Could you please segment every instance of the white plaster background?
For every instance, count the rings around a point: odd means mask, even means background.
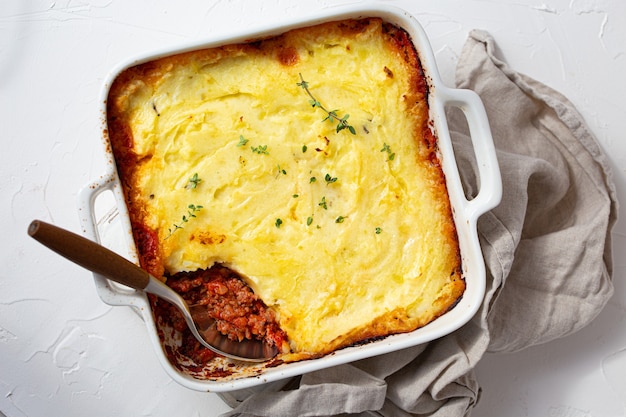
[[[76,204],[78,190],[104,171],[105,163],[100,146],[99,92],[107,72],[130,56],[218,34],[231,34],[242,28],[260,27],[336,5],[360,3],[355,1],[307,0],[221,0],[143,1],[1,0],[0,7],[0,246],[0,413],[10,417],[71,416],[214,416],[229,409],[213,394],[193,392],[174,384],[159,366],[140,318],[128,308],[107,306],[97,297],[90,274],[43,248],[25,234],[30,220],[39,218],[79,232]],[[402,7],[416,16],[429,35],[445,83],[453,85],[455,62],[469,30],[477,28],[489,31],[497,41],[502,58],[514,68],[562,92],[578,107],[611,159],[620,200],[626,201],[626,3],[621,0],[408,0],[383,2]],[[622,204],[621,219],[613,233],[615,248],[615,297],[591,325],[573,336],[512,355],[487,355],[476,370],[484,391],[474,416],[614,417],[626,415],[626,210]]]

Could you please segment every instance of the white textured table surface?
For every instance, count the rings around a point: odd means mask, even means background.
[[[158,364],[140,318],[128,308],[107,306],[98,299],[90,275],[27,238],[26,227],[36,217],[79,232],[76,204],[78,190],[104,171],[105,161],[100,151],[99,93],[103,80],[113,67],[131,56],[183,42],[287,20],[336,5],[358,3],[353,1],[285,0],[79,1],[1,0],[0,5],[0,226],[2,233],[0,284],[0,413],[10,417],[69,416],[214,416],[229,409],[216,395],[191,391],[172,382]],[[516,69],[562,92],[578,107],[612,161],[619,199],[626,202],[626,2],[619,0],[459,0],[415,1],[383,1],[414,13],[430,37],[444,81],[452,86],[455,62],[469,30],[478,28],[490,31],[499,46],[501,57]],[[473,415],[486,416],[612,417],[626,415],[626,208],[621,207],[621,219],[614,231],[616,294],[593,324],[573,336],[516,354],[486,356],[476,371],[484,390],[481,402]]]

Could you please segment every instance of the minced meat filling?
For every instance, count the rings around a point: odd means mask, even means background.
[[[262,340],[272,345],[281,346],[282,341],[286,339],[286,335],[280,329],[274,312],[266,307],[260,298],[256,296],[238,274],[225,267],[217,265],[208,269],[189,272],[183,272],[167,277],[167,284],[184,298],[189,305],[205,305],[208,311],[209,316],[216,320],[217,329],[232,340],[254,339]],[[176,309],[172,308],[162,318],[170,322],[173,328],[182,332],[184,336],[189,332],[182,316]],[[197,353],[189,356],[197,357]],[[196,348],[201,349],[201,345]]]

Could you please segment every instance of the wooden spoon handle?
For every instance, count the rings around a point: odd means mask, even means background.
[[[150,275],[136,265],[112,251],[88,239],[69,231],[39,220],[33,220],[29,226],[28,231],[29,235],[44,245],[73,262],[91,271],[102,275],[114,281],[138,290],[144,290],[150,281]]]

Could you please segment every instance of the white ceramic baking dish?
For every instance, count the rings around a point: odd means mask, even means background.
[[[157,328],[148,300],[144,293],[136,292],[117,286],[98,274],[93,274],[98,294],[105,303],[134,307],[144,320],[156,353],[163,367],[172,378],[184,386],[195,390],[221,392],[248,388],[329,367],[390,352],[428,342],[451,333],[469,321],[482,303],[485,286],[485,268],[477,233],[477,218],[500,203],[501,181],[494,147],[486,115],[479,97],[471,91],[448,88],[442,84],[428,39],[416,19],[403,10],[382,5],[355,5],[345,8],[329,9],[314,17],[308,16],[284,25],[243,33],[236,37],[216,38],[185,45],[179,48],[159,51],[124,63],[110,73],[103,87],[101,100],[104,126],[106,130],[106,100],[111,83],[121,71],[131,66],[157,58],[185,51],[246,41],[283,33],[291,29],[313,25],[325,21],[376,16],[403,28],[409,33],[418,52],[430,85],[429,102],[432,122],[437,136],[440,156],[446,178],[460,243],[464,275],[467,287],[462,299],[453,309],[426,326],[409,333],[396,335],[358,346],[343,349],[321,358],[267,368],[262,364],[241,365],[240,372],[233,377],[216,380],[205,379],[197,372],[180,370],[182,366],[171,354],[171,349],[176,349],[177,338],[167,336],[165,341],[159,339]],[[79,210],[86,237],[96,241],[110,240],[111,233],[124,243],[120,251],[132,260],[137,261],[126,207],[111,151],[104,133],[104,148],[110,160],[109,168],[105,174],[80,192]],[[457,168],[444,110],[447,106],[460,108],[467,119],[478,168],[480,189],[475,198],[468,200],[464,195]],[[106,190],[113,193],[118,216],[114,222],[97,214],[96,202]],[[107,223],[107,228],[98,227],[98,221]]]

